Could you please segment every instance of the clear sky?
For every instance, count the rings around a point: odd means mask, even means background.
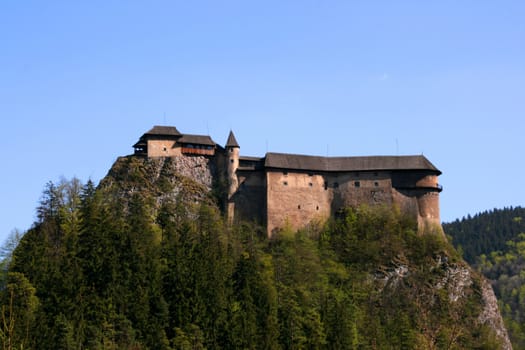
[[[442,172],[441,214],[443,222],[497,207],[525,205],[523,138],[525,126],[525,1],[442,1],[268,1],[43,1],[5,0],[0,2],[0,112],[3,147],[0,176],[0,237],[1,241],[15,228],[27,230],[35,219],[35,209],[46,182],[75,176],[82,180],[100,181],[118,156],[130,154],[137,139],[155,124],[175,125],[183,133],[210,134],[215,141],[224,145],[230,128],[235,132],[243,155],[262,156],[268,151],[337,156],[425,154]]]

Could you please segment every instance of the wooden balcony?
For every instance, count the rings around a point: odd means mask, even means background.
[[[181,151],[183,154],[200,155],[213,156],[215,153],[215,149],[209,149],[195,148],[185,147],[181,147]]]

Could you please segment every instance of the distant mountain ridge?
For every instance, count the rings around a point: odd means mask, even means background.
[[[512,343],[516,349],[525,349],[525,274],[522,273],[525,269],[525,209],[519,206],[491,210],[462,218],[450,223],[443,224],[445,232],[451,237],[454,244],[463,254],[464,258],[477,270],[490,280],[495,293],[498,298],[501,312]]]
[[[488,254],[493,251],[505,251],[507,241],[517,238],[518,234],[525,232],[525,208],[519,206],[500,209],[494,209],[485,211],[471,216],[463,217],[452,222],[443,224],[443,228],[446,233],[453,238],[453,243],[455,247],[463,251],[463,257],[469,263],[474,264],[476,258],[482,254]]]

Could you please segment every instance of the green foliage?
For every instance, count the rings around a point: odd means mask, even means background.
[[[475,268],[492,281],[492,285],[499,302],[500,310],[514,348],[518,349],[525,348],[525,272],[525,226],[525,209],[520,207],[496,209],[458,220],[452,223],[444,225],[445,230],[452,238],[455,245],[460,245],[466,259],[472,263]]]
[[[515,241],[509,241],[505,252],[499,251],[491,252],[489,256],[482,255],[478,261],[477,266],[483,274],[493,281],[493,288],[498,298],[501,312],[505,321],[509,334],[515,348],[525,348],[525,272],[525,234],[519,234]]]
[[[475,286],[467,287],[458,302],[450,299],[447,271],[462,265],[453,250],[439,234],[418,234],[414,223],[388,208],[363,208],[345,210],[336,220],[298,232],[284,230],[269,241],[261,229],[245,223],[232,227],[226,225],[213,202],[194,200],[206,196],[190,179],[175,180],[168,164],[146,163],[131,157],[120,160],[98,190],[92,183],[79,187],[77,183],[47,184],[39,212],[39,222],[23,236],[12,256],[7,287],[0,292],[4,321],[1,336],[5,344],[43,349],[378,349],[480,348],[493,345],[490,331],[476,322],[481,303]],[[159,193],[176,188],[177,195],[158,197]]]
[[[520,233],[525,232],[525,208],[519,207],[512,207],[487,211],[471,216],[464,217],[453,222],[443,224],[444,231],[452,237],[454,245],[462,250],[465,260],[471,264],[475,264],[478,256],[487,255],[494,251],[505,251],[507,242],[516,238]]]
[[[12,272],[8,274],[7,285],[1,296],[1,318],[0,339],[3,349],[21,349],[28,348],[35,344],[32,332],[36,325],[36,316],[39,306],[39,301],[35,294],[35,289],[24,275],[20,273]]]
[[[4,243],[0,248],[0,289],[5,289],[7,283],[8,269],[12,259],[12,255],[14,251],[21,239],[23,234],[20,230],[15,229],[9,235]]]

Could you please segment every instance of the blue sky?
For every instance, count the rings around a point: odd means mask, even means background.
[[[0,2],[0,115],[2,123],[3,159],[0,174],[0,237],[1,241],[15,228],[27,230],[35,219],[35,209],[45,183],[75,176],[83,181],[102,179],[118,156],[132,153],[131,145],[154,124],[169,124],[186,133],[210,134],[216,142],[225,143],[230,127],[235,133],[243,155],[263,156],[266,151],[338,156],[425,154],[442,172],[441,219],[447,221],[488,209],[525,204],[523,137],[525,118],[525,1],[94,1],[4,1]]]

